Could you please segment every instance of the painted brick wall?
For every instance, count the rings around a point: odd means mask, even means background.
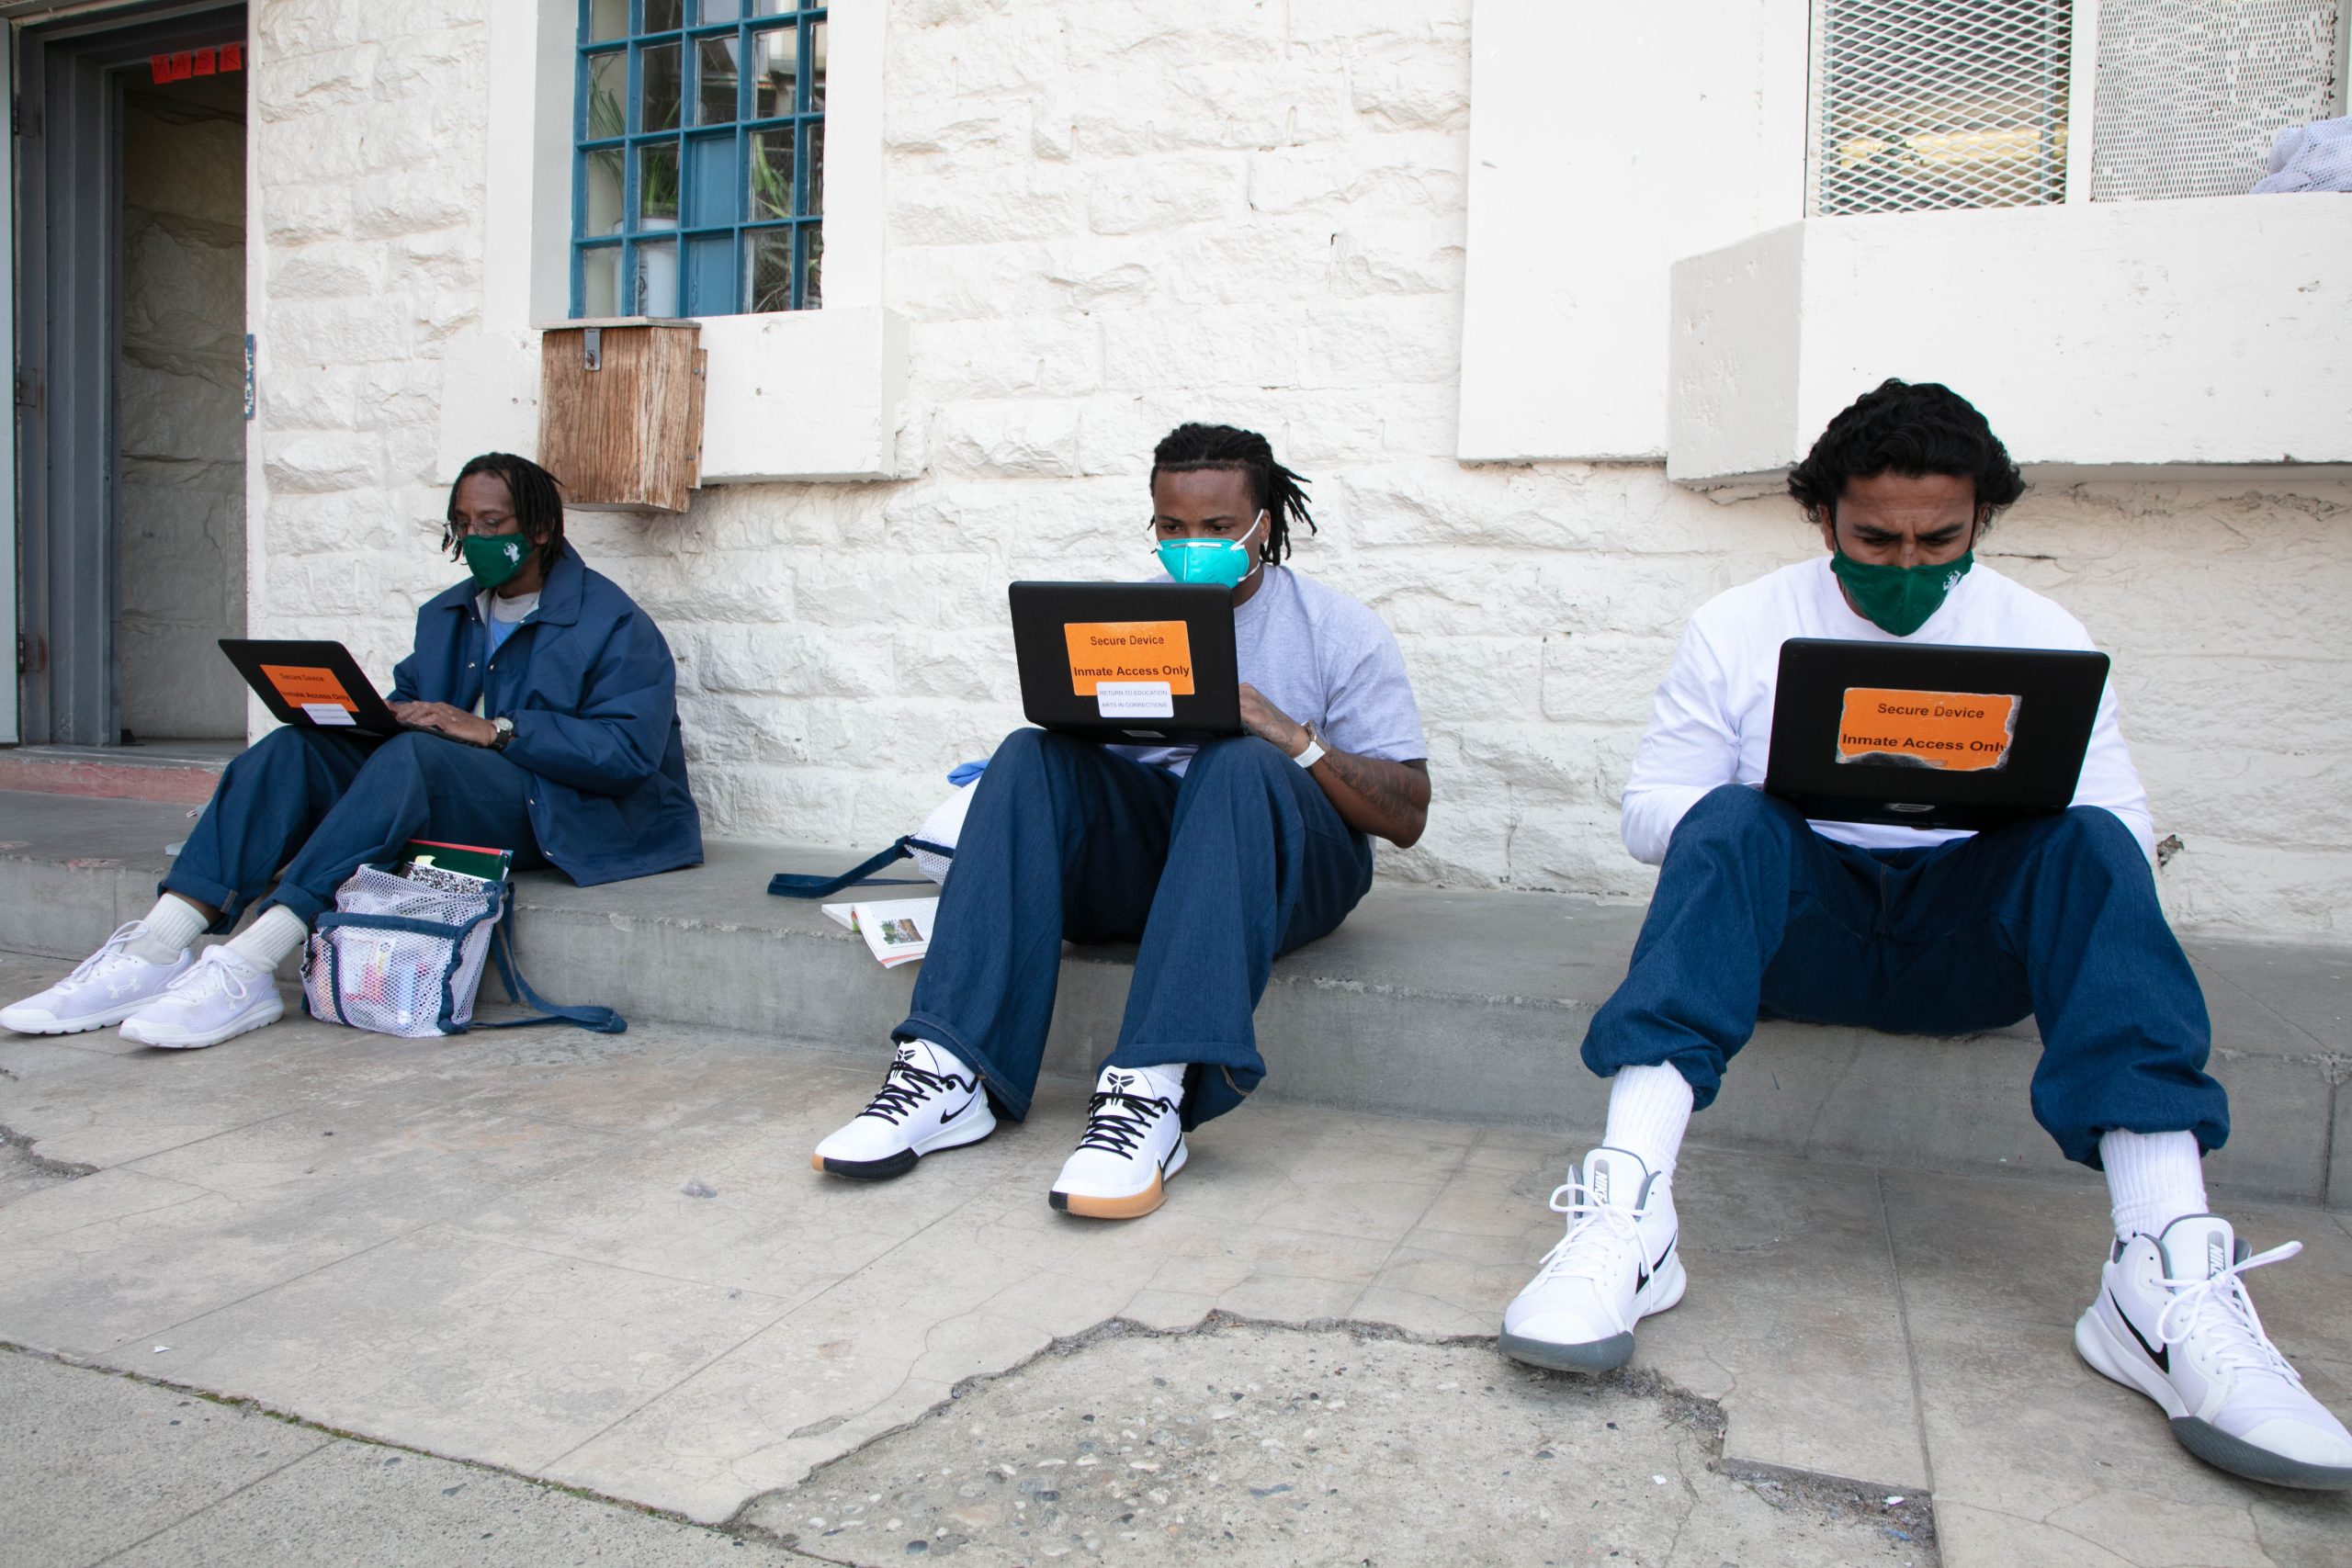
[[[713,489],[684,520],[574,519],[580,546],[662,619],[678,655],[692,767],[713,833],[871,847],[910,827],[944,789],[939,775],[1018,723],[1001,587],[1014,576],[1137,575],[1148,569],[1144,475],[1152,442],[1183,418],[1256,426],[1314,486],[1319,525],[1295,564],[1374,604],[1400,637],[1431,735],[1436,801],[1424,843],[1381,858],[1394,878],[1639,897],[1650,879],[1618,846],[1614,798],[1680,622],[1702,598],[1815,547],[1785,502],[1719,505],[1675,488],[1656,466],[1459,466],[1454,449],[1468,112],[1468,0],[897,1],[888,85],[888,302],[913,321],[913,386],[901,444],[922,476],[900,483]],[[409,605],[449,579],[429,550],[447,477],[432,471],[441,344],[479,309],[486,39],[477,0],[277,2],[256,7],[264,281],[263,525],[255,530],[255,625],[344,635],[381,665],[406,646]],[[2162,880],[2183,921],[2352,942],[2342,887],[2352,874],[2351,732],[2340,697],[2352,660],[2352,485],[2268,494],[2252,483],[2038,490],[1991,536],[1984,558],[2067,604],[2117,657],[2126,715],[2161,829],[2183,840]]]

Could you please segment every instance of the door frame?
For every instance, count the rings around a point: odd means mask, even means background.
[[[14,306],[8,323],[17,390],[9,462],[16,541],[9,621],[26,649],[6,702],[6,740],[112,746],[120,740],[119,661],[115,639],[119,608],[119,434],[117,367],[120,349],[121,110],[123,73],[144,67],[153,55],[247,39],[243,0],[173,0],[11,24],[8,62],[15,96],[10,226],[6,247]]]

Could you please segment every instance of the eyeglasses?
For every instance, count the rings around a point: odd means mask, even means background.
[[[445,534],[453,540],[471,536],[499,536],[521,531],[518,519],[511,515],[500,517],[477,518],[471,521],[445,520]]]

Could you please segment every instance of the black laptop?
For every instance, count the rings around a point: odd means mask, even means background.
[[[1139,744],[1190,744],[1241,734],[1231,590],[1206,584],[1068,582],[1014,582],[1009,592],[1023,709],[1028,720],[1047,729],[1091,740]]]
[[[1796,806],[1810,819],[1982,830],[2067,808],[2073,798],[2108,675],[2109,658],[2096,652],[1792,638],[1781,646],[1766,791]]]
[[[334,641],[222,638],[218,645],[275,716],[284,723],[379,737],[399,734],[410,728],[399,720],[343,645]]]

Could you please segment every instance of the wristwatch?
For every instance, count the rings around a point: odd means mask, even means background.
[[[1326,756],[1326,750],[1315,730],[1314,726],[1310,723],[1304,726],[1308,740],[1306,748],[1292,759],[1301,769],[1309,769]]]
[[[504,750],[514,735],[515,726],[510,717],[501,716],[492,720],[494,734],[489,744],[489,749],[500,751]]]

